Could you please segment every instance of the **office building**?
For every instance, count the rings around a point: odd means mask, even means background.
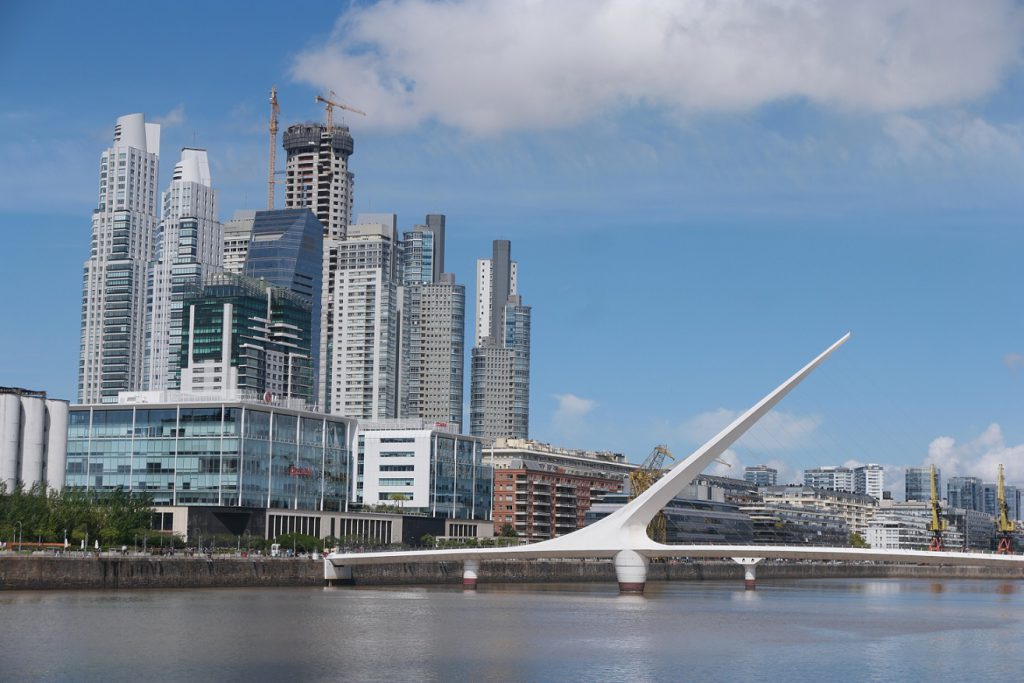
[[[245,267],[256,211],[252,210],[236,210],[232,218],[223,224],[223,231],[222,266],[224,271],[240,275],[245,275]]]
[[[145,382],[144,363],[147,271],[158,223],[159,125],[145,122],[143,114],[131,114],[117,118],[112,145],[101,154],[98,204],[92,215],[92,237],[89,257],[84,266],[81,323],[78,402],[114,402],[119,392],[142,388]]]
[[[928,467],[915,467],[907,468],[905,475],[905,501],[930,501],[931,497],[931,491],[930,466]],[[942,491],[941,484],[941,468],[935,467],[936,483],[936,489],[937,495]]]
[[[949,477],[947,482],[946,499],[949,507],[983,512],[982,482],[980,478],[974,477],[958,477]]]
[[[854,468],[854,492],[869,495],[873,497],[877,500],[882,500],[884,495],[884,469],[881,465],[875,464],[868,464],[860,466]]]
[[[148,267],[145,358],[146,390],[178,389],[180,350],[182,334],[182,302],[186,290],[200,283],[207,274],[220,271],[222,260],[222,230],[218,218],[217,195],[212,186],[206,150],[185,148],[175,166],[171,183],[162,200],[162,215],[155,241],[155,258]]]
[[[994,517],[998,517],[1000,513],[998,502],[998,485],[995,483],[983,483],[981,486],[981,493],[982,511]],[[1008,485],[1004,485],[1004,493],[1008,509],[1008,516],[1010,520],[1017,520],[1021,518],[1020,513],[1020,497],[1019,492],[1016,486]]]
[[[404,234],[402,246],[402,315],[400,329],[400,366],[399,370],[400,400],[399,411],[402,416],[453,425],[460,431],[463,425],[463,407],[465,328],[465,287],[456,283],[454,274],[444,272],[445,216],[437,214],[427,215],[425,225],[418,225]]]
[[[9,387],[0,387],[0,485],[10,493],[20,484],[29,489],[38,486],[56,490],[63,489],[67,441],[68,417],[68,401],[48,398],[45,392]]]
[[[397,235],[397,217],[392,214],[366,214],[360,216],[357,224],[350,226],[345,237],[324,241],[324,302],[320,349],[321,353],[320,370],[321,404],[326,412],[369,420],[396,418],[398,413],[399,326],[400,246]]]
[[[418,419],[379,420],[359,422],[357,473],[353,483],[353,500],[362,504],[365,510],[378,505],[392,506],[404,512],[459,519],[491,519],[493,467],[484,463],[482,455],[483,440],[459,434],[451,427],[443,427]]]
[[[200,394],[246,392],[253,397],[272,396],[312,403],[315,397],[312,344],[314,340],[312,303],[309,298],[283,287],[270,285],[267,281],[225,273],[219,273],[207,277],[201,286],[193,287],[184,297],[185,318],[181,347],[181,388],[184,394]]]
[[[775,486],[760,488],[765,505],[779,504],[823,510],[839,516],[845,521],[849,531],[863,534],[874,515],[879,502],[873,497],[863,494],[806,486]]]
[[[323,238],[339,239],[344,237],[352,216],[354,176],[348,169],[348,160],[354,149],[353,139],[347,126],[339,125],[329,127],[314,122],[289,126],[283,134],[283,146],[286,152],[285,208],[309,207],[323,225]]]
[[[70,409],[66,486],[102,493],[121,488],[130,493],[147,493],[156,505],[212,506],[256,509],[346,511],[349,501],[349,477],[355,432],[354,420],[284,407],[275,403],[237,397],[185,402],[160,400],[162,391],[136,395],[124,394],[119,400],[146,402],[111,405],[76,405]]]
[[[518,267],[510,258],[510,242],[503,240],[493,242],[492,259],[478,261],[477,276],[477,346],[473,349],[471,366],[470,434],[492,439],[504,437],[524,439],[528,437],[529,425],[530,330],[531,308],[523,304],[518,293]]]
[[[722,544],[739,545],[752,543],[754,538],[753,528],[750,517],[742,512],[736,505],[706,500],[697,500],[679,496],[671,500],[661,511],[665,518],[666,544]],[[624,493],[612,493],[596,497],[585,515],[585,523],[589,525],[613,513],[628,503],[629,496]]]
[[[745,467],[744,472],[744,479],[758,486],[773,486],[777,484],[777,470],[762,464],[751,467]]]

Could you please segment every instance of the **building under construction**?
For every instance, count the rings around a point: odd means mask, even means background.
[[[348,170],[348,160],[354,149],[354,141],[346,125],[326,125],[318,123],[303,123],[289,126],[283,134],[283,146],[287,154],[285,176],[285,208],[309,207],[324,226],[324,238],[344,238],[352,216],[354,175]]]

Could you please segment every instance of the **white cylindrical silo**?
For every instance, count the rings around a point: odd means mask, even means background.
[[[41,397],[27,396],[21,396],[21,405],[23,412],[23,418],[21,426],[22,457],[21,478],[27,491],[43,479],[43,470],[45,438],[44,439],[46,411],[45,399]]]
[[[47,399],[46,405],[49,421],[46,470],[48,488],[56,490],[62,490],[65,482],[65,476],[68,434],[69,404],[65,400]]]
[[[6,484],[8,492],[12,491],[16,486],[18,478],[18,459],[20,438],[21,404],[20,398],[17,394],[0,393],[0,482]]]

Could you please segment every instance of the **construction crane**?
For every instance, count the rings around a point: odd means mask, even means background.
[[[278,129],[278,115],[280,111],[277,96],[276,85],[270,90],[270,114],[269,131],[270,137],[269,148],[268,193],[267,210],[273,210],[274,206],[276,151],[276,137]]]
[[[940,504],[938,497],[935,466],[931,464],[930,471],[930,496],[931,518],[927,528],[933,535],[929,548],[930,551],[943,551],[943,534],[948,528],[948,521],[942,517]]]
[[[345,104],[340,103],[333,100],[336,95],[333,90],[329,92],[330,97],[324,97],[318,94],[315,99],[316,102],[325,104],[327,115],[327,125],[328,129],[333,128],[333,110],[335,107],[365,116],[368,114],[358,109]]]
[[[629,473],[630,491],[630,500],[634,499],[653,485],[662,475],[665,469],[664,465],[666,460],[674,460],[675,458],[666,445],[657,445],[638,468]],[[649,537],[659,543],[665,543],[667,536],[667,523],[663,512],[659,512],[651,521],[647,529]]]
[[[1015,530],[1015,524],[1009,517],[1009,507],[1006,500],[1005,491],[1003,465],[999,464],[998,468],[997,491],[997,505],[998,515],[996,523],[997,531],[1000,538],[997,549],[997,554],[1013,554],[1013,534]]]

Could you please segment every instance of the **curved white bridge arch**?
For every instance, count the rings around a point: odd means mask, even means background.
[[[619,589],[625,592],[643,591],[649,559],[657,557],[732,558],[745,567],[747,587],[753,587],[756,563],[763,558],[878,561],[980,566],[1024,567],[1024,556],[952,552],[906,551],[800,546],[716,545],[667,545],[656,542],[647,535],[648,522],[698,475],[815,369],[851,337],[847,333],[809,363],[750,408],[719,433],[677,464],[640,496],[601,520],[569,534],[533,544],[504,548],[489,548],[328,554],[325,559],[325,579],[329,581],[351,579],[351,566],[369,564],[457,561],[464,562],[464,586],[475,588],[480,559],[517,559],[614,557]]]

